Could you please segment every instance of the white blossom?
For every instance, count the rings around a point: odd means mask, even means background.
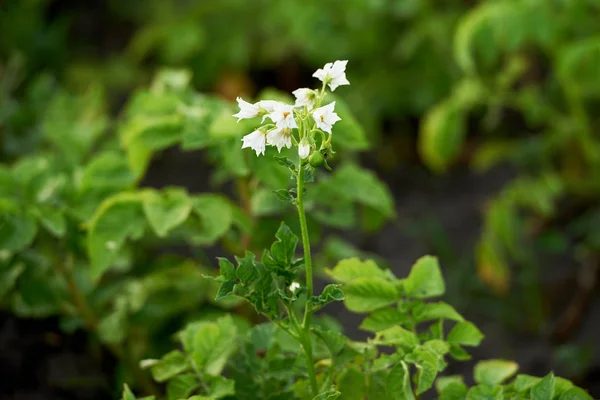
[[[312,115],[315,121],[317,127],[323,131],[330,133],[333,125],[338,121],[342,119],[334,112],[335,102],[316,109],[313,111]]]
[[[267,144],[277,147],[279,153],[283,147],[291,148],[292,144],[291,135],[291,130],[288,128],[277,128],[268,132],[267,137]]]
[[[275,123],[278,129],[290,128],[289,129],[297,128],[297,125],[294,116],[293,106],[278,102],[274,106],[273,111],[269,114],[269,118]]]
[[[257,129],[251,133],[246,135],[242,138],[243,143],[241,149],[251,147],[255,152],[258,157],[261,153],[263,156],[265,152],[266,142],[266,135],[264,131]]]
[[[346,67],[348,60],[339,61],[339,60],[332,63],[328,63],[321,69],[319,69],[312,75],[328,85],[333,92],[338,86],[344,85],[348,85],[351,83],[347,80],[345,72]]]
[[[296,98],[295,107],[302,107],[307,106],[309,110],[313,108],[316,95],[314,91],[310,89],[306,88],[299,88],[292,92]]]
[[[274,111],[276,105],[281,103],[277,101],[273,100],[262,100],[257,103],[257,105],[268,113],[270,113]]]
[[[289,285],[289,290],[292,292],[294,292],[300,288],[300,284],[297,282],[292,282],[290,286]]]
[[[238,118],[238,122],[243,119],[247,119],[256,117],[260,114],[260,109],[258,105],[252,104],[243,100],[241,97],[237,97],[238,107],[239,105],[240,110],[238,113],[233,115],[233,116]]]
[[[309,142],[305,139],[304,139],[299,143],[298,150],[299,158],[304,159],[308,157],[310,152],[310,146]]]

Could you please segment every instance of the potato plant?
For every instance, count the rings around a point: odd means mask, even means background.
[[[340,117],[335,110],[337,103],[325,89],[334,90],[349,83],[345,75],[346,61],[335,61],[316,71],[314,76],[323,82],[320,89],[301,88],[295,91],[296,103],[290,104],[268,99],[252,103],[238,98],[240,110],[235,116],[239,120],[262,119],[260,126],[243,137],[241,148],[251,148],[259,157],[265,157],[266,146],[295,149],[294,158],[276,156],[275,161],[297,182],[294,188],[275,191],[282,201],[296,208],[300,229],[300,237],[283,221],[275,234],[275,241],[258,255],[249,250],[234,259],[219,258],[220,275],[212,279],[219,283],[215,300],[224,301],[232,297],[242,298],[268,321],[248,329],[240,328],[229,315],[210,321],[193,322],[176,335],[179,347],[160,358],[143,360],[141,365],[150,370],[155,380],[166,383],[166,398],[171,400],[230,399],[416,399],[436,386],[439,399],[592,399],[585,391],[551,373],[542,378],[516,374],[519,365],[505,360],[480,361],[474,368],[474,385],[469,388],[459,376],[438,376],[446,367],[449,359],[464,360],[471,358],[464,347],[478,346],[484,335],[446,302],[431,300],[444,294],[445,284],[436,257],[425,256],[416,261],[407,277],[399,280],[390,270],[380,268],[374,261],[351,258],[342,260],[326,271],[333,281],[317,293],[314,288],[314,271],[304,197],[314,188],[315,169],[330,169],[327,161],[334,151]],[[351,340],[328,318],[317,312],[333,302],[343,301],[349,311],[367,315],[359,327],[373,334],[365,341]],[[136,399],[126,384],[123,395],[124,400]]]

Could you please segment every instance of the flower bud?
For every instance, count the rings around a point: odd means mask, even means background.
[[[300,159],[304,159],[308,157],[310,152],[310,145],[308,141],[304,140],[303,140],[299,143],[298,152]]]

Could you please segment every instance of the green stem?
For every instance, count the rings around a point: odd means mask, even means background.
[[[310,333],[311,317],[311,312],[309,308],[308,300],[313,296],[313,275],[309,239],[303,199],[304,193],[304,170],[301,159],[299,162],[299,170],[297,176],[297,201],[296,201],[301,229],[301,233],[303,245],[305,270],[306,270],[306,279],[307,299],[303,321],[301,329],[301,343],[306,357],[308,373],[312,391],[314,396],[318,396],[318,390],[316,376],[314,366]]]

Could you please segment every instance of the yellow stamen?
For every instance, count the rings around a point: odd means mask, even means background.
[[[285,119],[289,114],[290,116],[290,112],[284,112],[283,115]]]

